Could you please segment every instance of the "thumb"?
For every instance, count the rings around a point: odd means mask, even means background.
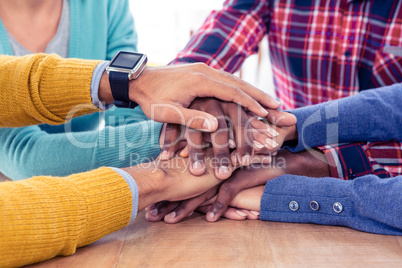
[[[267,116],[266,117],[267,119],[270,123],[279,127],[287,127],[292,126],[296,124],[297,120],[296,116],[290,113],[277,110],[269,110],[269,112]]]

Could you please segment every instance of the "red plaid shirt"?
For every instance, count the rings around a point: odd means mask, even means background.
[[[333,145],[320,146],[319,148],[326,156],[329,166],[331,176],[343,179],[344,180],[351,180],[355,178],[369,174],[375,174],[381,178],[388,178],[400,175],[402,174],[402,143],[398,141],[393,142],[376,142]]]
[[[258,44],[264,36],[268,35],[270,54],[276,93],[283,104],[283,109],[291,109],[353,95],[363,90],[402,82],[402,2],[393,0],[291,0],[287,1],[273,0],[226,0],[222,10],[212,12],[203,25],[193,36],[185,48],[172,63],[193,62],[204,62],[212,67],[234,73],[239,69],[246,58],[257,51]],[[400,146],[393,146],[397,152],[393,156],[401,158]],[[342,154],[342,150],[337,150],[337,154]]]

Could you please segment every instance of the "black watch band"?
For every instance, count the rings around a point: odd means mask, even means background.
[[[112,94],[114,99],[114,105],[118,107],[130,108],[134,108],[139,105],[135,102],[134,102],[129,99],[129,83],[128,74],[126,73],[117,72],[113,71],[109,71],[109,81],[111,89]]]

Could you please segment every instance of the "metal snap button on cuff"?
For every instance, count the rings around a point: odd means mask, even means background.
[[[333,208],[334,212],[339,213],[341,213],[343,209],[343,207],[341,203],[337,202],[335,204],[334,202]]]
[[[295,201],[291,201],[289,204],[289,206],[290,210],[295,211],[297,211],[299,207],[299,204]]]
[[[311,201],[310,204],[310,208],[315,211],[319,210],[319,206],[318,202],[314,201]]]

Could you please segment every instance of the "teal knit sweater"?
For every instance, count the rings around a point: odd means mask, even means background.
[[[101,166],[124,167],[138,164],[155,158],[160,152],[158,143],[161,124],[148,120],[139,108],[133,110],[113,108],[111,110],[77,118],[68,124],[60,126],[43,125],[20,128],[12,128],[0,129],[0,171],[13,180],[19,180],[38,175],[45,175],[62,176],[94,169]],[[137,51],[137,36],[127,0],[100,0],[96,1],[82,0],[69,0],[70,12],[70,26],[69,57],[76,58],[109,60],[120,50]],[[0,53],[9,55],[13,54],[4,26],[0,20]],[[99,123],[101,118],[105,118],[106,127],[99,131]]]

